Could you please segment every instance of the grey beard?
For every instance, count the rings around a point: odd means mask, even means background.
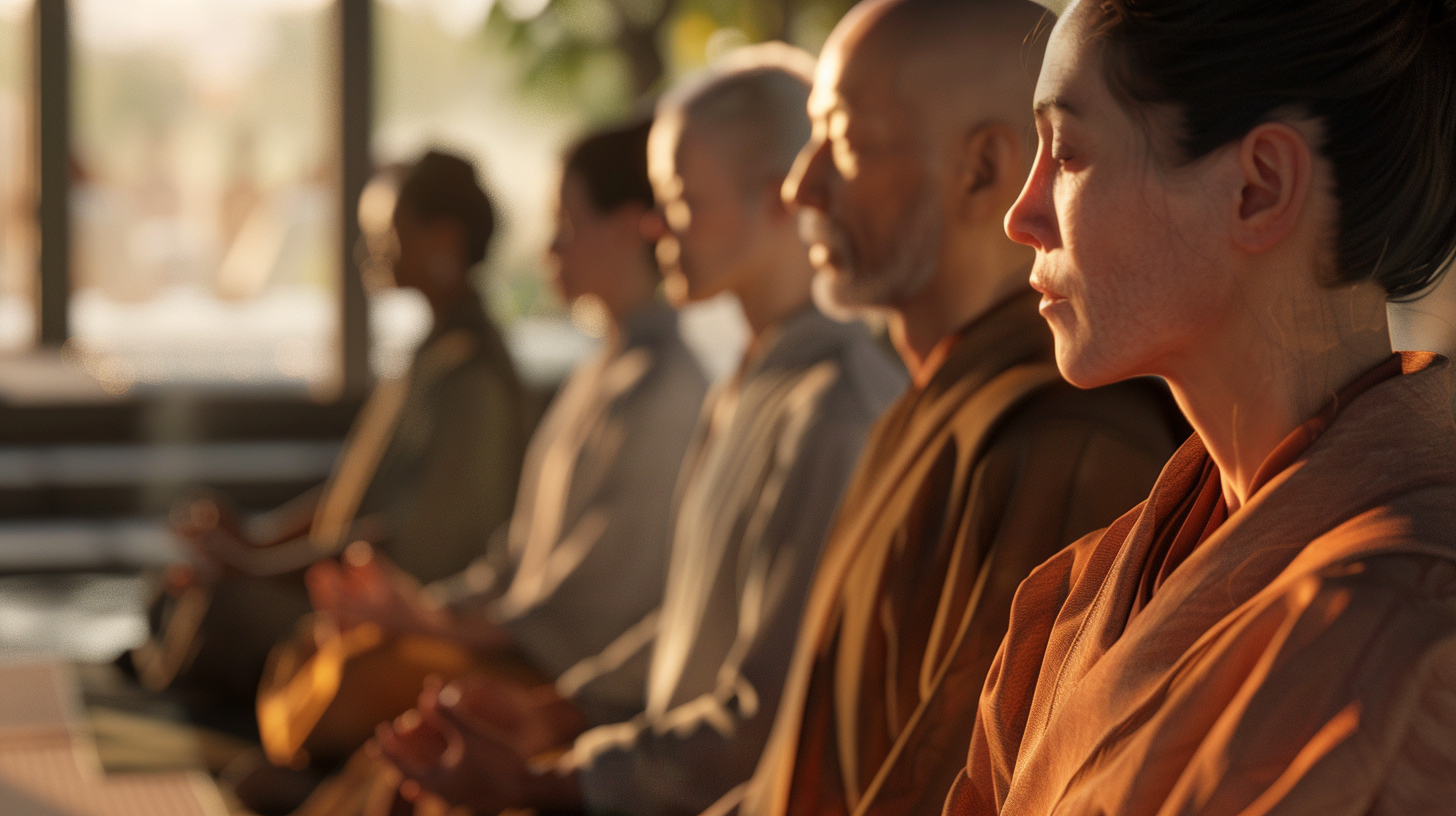
[[[934,193],[922,196],[908,222],[907,229],[889,262],[878,269],[866,269],[841,232],[821,214],[809,212],[804,224],[806,237],[832,247],[843,268],[825,276],[826,280],[815,285],[816,295],[823,310],[849,312],[865,309],[893,306],[918,294],[935,274],[941,249],[942,229],[941,206]]]

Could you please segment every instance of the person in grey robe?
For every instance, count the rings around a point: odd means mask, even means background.
[[[449,638],[480,652],[517,651],[542,677],[553,678],[605,648],[660,604],[666,570],[673,488],[709,383],[679,333],[677,311],[656,299],[659,275],[640,223],[653,204],[644,161],[649,122],[590,135],[568,152],[562,179],[557,235],[550,250],[563,300],[594,312],[607,322],[608,335],[599,351],[574,370],[552,403],[530,443],[514,511],[500,546],[492,546],[463,572],[419,589],[380,559],[352,558],[318,564],[308,575],[316,609],[348,627],[366,620],[379,624],[387,631],[425,633]],[[589,722],[608,721],[642,709],[646,661],[638,661],[585,693],[580,702]]]
[[[812,271],[793,216],[777,194],[808,129],[805,106],[813,59],[780,43],[748,50],[663,100],[653,130],[648,159],[667,227],[657,254],[670,260],[668,282],[692,300],[731,290],[741,301],[753,335],[740,371],[708,401],[681,477],[670,565],[661,610],[601,656],[565,674],[556,687],[567,694],[590,688],[631,655],[650,654],[646,707],[635,717],[581,733],[549,773],[535,773],[528,766],[525,733],[540,734],[529,710],[499,718],[500,699],[465,681],[423,698],[418,715],[404,717],[380,736],[380,746],[404,775],[446,801],[483,810],[503,807],[584,808],[590,811],[653,814],[695,813],[750,775],[772,724],[809,583],[826,534],[872,423],[905,387],[905,375],[861,324],[835,323],[811,305]]]

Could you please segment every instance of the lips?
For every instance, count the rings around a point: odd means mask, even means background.
[[[1030,279],[1030,284],[1033,289],[1043,295],[1043,302],[1056,302],[1066,300],[1065,296],[1056,290],[1043,278],[1034,273]]]
[[[1068,305],[1067,298],[1055,289],[1042,277],[1033,272],[1029,283],[1033,289],[1043,295],[1038,308],[1040,315],[1049,320],[1053,318],[1054,314],[1063,311]]]

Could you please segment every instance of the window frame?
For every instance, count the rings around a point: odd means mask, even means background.
[[[336,398],[357,400],[371,388],[369,313],[357,249],[361,240],[356,214],[359,197],[374,168],[370,151],[373,112],[374,70],[373,0],[334,0],[332,5],[335,60],[335,145],[337,158],[339,269],[336,307],[340,316],[336,348]],[[68,0],[32,0],[32,93],[36,190],[38,246],[36,274],[36,347],[54,349],[64,346],[71,336],[70,318],[72,246],[69,160],[72,130],[71,104],[73,92],[71,8]]]

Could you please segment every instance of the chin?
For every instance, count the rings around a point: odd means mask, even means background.
[[[865,313],[878,310],[877,304],[858,303],[846,296],[846,292],[840,272],[834,270],[821,268],[816,273],[812,281],[811,293],[815,305],[823,314],[841,322],[849,322],[862,317]]]
[[[1120,381],[1134,375],[1122,372],[1117,367],[1111,366],[1084,341],[1068,340],[1061,331],[1054,327],[1055,347],[1055,356],[1058,368],[1063,378],[1069,383],[1079,388],[1090,389]]]

